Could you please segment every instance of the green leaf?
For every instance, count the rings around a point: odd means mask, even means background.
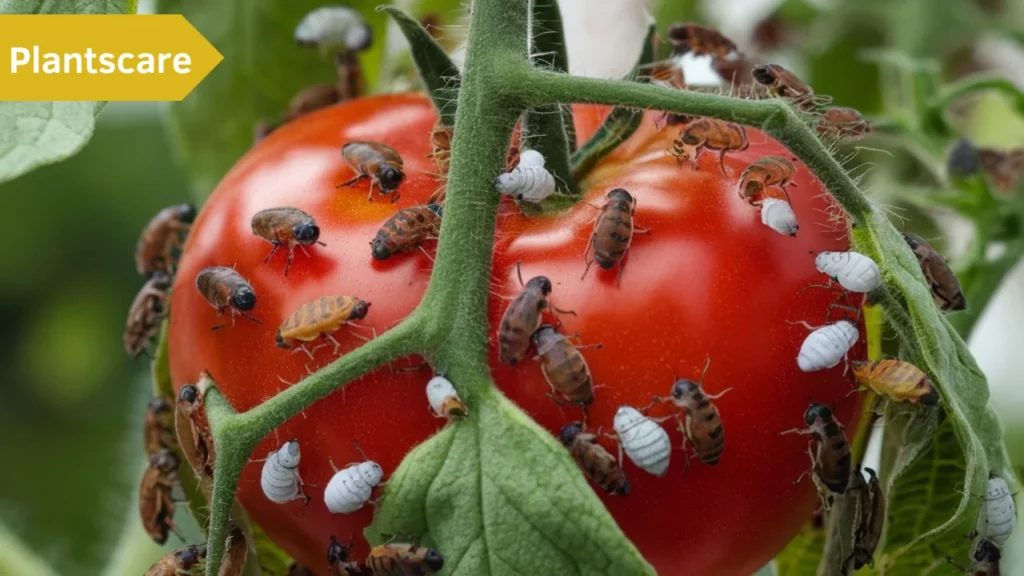
[[[0,183],[11,180],[36,168],[61,161],[79,152],[91,138],[95,127],[95,119],[104,107],[105,102],[78,101],[74,102],[45,102],[0,102]],[[33,0],[10,0],[0,2],[0,14],[135,14],[138,0],[69,0],[55,1]]]
[[[0,574],[16,574],[20,576],[56,576],[57,572],[33,551],[2,523],[0,523]]]
[[[258,559],[258,565],[264,574],[287,574],[289,567],[293,561],[291,557],[277,546],[259,526],[250,521]],[[257,569],[257,574],[261,571]],[[255,563],[246,563],[250,564],[255,565]]]
[[[610,113],[601,126],[582,147],[572,155],[571,162],[574,177],[580,182],[600,159],[615,149],[632,135],[640,125],[644,114],[641,109],[617,107]],[[636,64],[629,75],[640,82],[647,82],[648,75],[640,72],[654,61],[656,26],[655,22],[651,20]]]
[[[1014,487],[1017,482],[1006,453],[1001,426],[988,405],[989,394],[985,378],[959,335],[936,306],[915,257],[897,231],[877,211],[852,231],[856,248],[876,260],[884,274],[886,287],[871,296],[885,309],[887,321],[903,343],[905,358],[925,371],[941,393],[941,408],[890,405],[887,409],[886,439],[883,450],[882,475],[889,503],[889,524],[880,559],[890,575],[917,574],[933,557],[932,544],[949,548],[965,564],[966,541],[958,541],[975,522],[979,495],[984,494],[988,473],[994,471]]]
[[[441,47],[421,24],[408,14],[393,6],[381,7],[397,24],[408,42],[420,77],[427,89],[439,113],[442,123],[446,126],[454,126],[456,107],[461,78],[458,68]]]
[[[484,389],[469,418],[446,428],[411,452],[391,477],[374,522],[366,531],[369,541],[380,544],[386,534],[419,537],[422,543],[438,547],[446,552],[445,574],[621,574],[638,575],[655,573],[619,529],[565,449],[555,439],[494,389]]]
[[[826,536],[824,528],[816,528],[809,522],[801,530],[798,534],[775,559],[775,563],[778,576],[812,576],[816,574],[823,552]]]
[[[305,14],[324,4],[319,0],[292,0],[285,2],[266,0],[160,0],[158,6],[160,13],[182,13],[224,56],[224,60],[185,100],[169,105],[167,121],[181,161],[191,177],[196,198],[205,198],[224,174],[252,145],[254,128],[259,121],[277,118],[300,90],[314,84],[337,81],[335,64],[320,56],[316,50],[297,45],[293,36],[294,28]],[[381,0],[351,0],[341,3],[359,11],[373,30],[373,45],[359,56],[368,87],[374,87],[386,43],[386,16],[374,10]]]

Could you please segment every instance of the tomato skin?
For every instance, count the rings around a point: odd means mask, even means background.
[[[815,271],[810,251],[847,249],[844,226],[826,222],[829,206],[819,185],[800,163],[790,194],[802,226],[796,238],[782,236],[761,224],[758,211],[739,198],[735,185],[744,166],[761,155],[791,155],[760,132],[749,130],[750,149],[725,156],[729,177],[722,178],[715,153],[703,153],[697,173],[664,154],[676,130],[655,131],[652,112],[632,138],[601,162],[582,184],[590,202],[599,205],[610,188],[625,187],[637,198],[636,224],[653,231],[634,238],[619,288],[616,273],[594,267],[582,282],[583,255],[597,210],[584,203],[557,217],[526,218],[511,201],[503,199],[495,243],[494,274],[497,282],[488,310],[493,334],[510,297],[519,291],[515,262],[520,261],[524,280],[541,273],[552,279],[554,304],[578,315],[562,315],[563,332],[604,347],[583,351],[598,387],[588,425],[609,431],[618,405],[646,406],[654,395],[668,396],[675,375],[697,380],[708,356],[712,360],[704,384],[710,394],[734,388],[717,402],[725,429],[726,447],[721,461],[712,468],[694,459],[684,475],[686,457],[674,450],[667,477],[656,478],[624,462],[633,489],[628,497],[600,495],[620,525],[660,574],[751,574],[781,549],[809,516],[817,500],[811,482],[792,483],[809,466],[806,437],[777,435],[785,429],[801,427],[808,399],[835,406],[840,420],[850,426],[861,402],[842,366],[810,374],[799,371],[795,357],[808,330],[796,321],[821,325],[836,294],[820,289],[798,290],[827,280]],[[328,294],[357,296],[373,304],[362,325],[383,333],[416,307],[429,280],[430,261],[417,251],[376,262],[368,245],[380,225],[398,209],[424,202],[437,186],[428,154],[435,114],[425,97],[397,95],[351,101],[288,123],[260,143],[224,178],[196,220],[184,252],[172,296],[170,347],[172,378],[177,389],[208,369],[236,410],[248,410],[302,377],[334,359],[329,346],[316,351],[316,360],[274,346],[274,331],[303,302]],[[244,469],[237,496],[258,524],[295,559],[326,575],[325,551],[330,536],[356,539],[355,558],[369,552],[361,531],[372,519],[372,506],[346,516],[329,514],[322,493],[334,470],[361,460],[353,440],[390,475],[409,450],[445,424],[430,413],[424,390],[430,371],[392,372],[384,367],[312,405],[262,442],[252,457],[257,460],[290,438],[298,438],[303,453],[300,469],[311,503],[271,504],[259,490],[260,462]],[[365,184],[347,190],[334,187],[353,175],[339,155],[347,140],[378,140],[402,152],[406,175],[397,204],[379,196],[367,203]],[[264,265],[270,246],[249,231],[249,219],[257,210],[292,205],[315,216],[325,245],[297,252],[288,278],[283,277],[284,251]],[[492,346],[492,373],[501,390],[552,433],[583,415],[578,408],[556,405],[547,396],[548,386],[535,362],[528,360],[515,367],[501,365]],[[234,265],[255,287],[257,325],[243,318],[215,333],[209,328],[222,321],[194,288],[195,275],[209,265]],[[579,138],[587,138],[607,110],[577,106]],[[345,327],[335,334],[345,352],[363,343]],[[681,444],[680,432],[667,420],[673,445]],[[864,345],[856,346],[850,359],[864,359]],[[669,406],[657,406],[651,415],[671,414]],[[395,363],[407,367],[418,358]]]

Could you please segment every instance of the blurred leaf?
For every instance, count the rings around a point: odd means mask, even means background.
[[[38,167],[60,161],[77,153],[91,138],[95,125],[95,119],[106,103],[81,101],[77,102],[0,102],[0,183],[13,179]],[[138,0],[7,0],[0,3],[0,14],[135,14]]]
[[[778,576],[814,576],[817,571],[822,555],[826,538],[826,534],[824,528],[815,528],[809,521],[801,530],[778,555],[775,560],[776,568]]]
[[[300,90],[313,84],[337,81],[334,62],[322,58],[315,49],[299,46],[294,39],[294,29],[304,15],[324,4],[319,0],[292,0],[285,2],[266,0],[159,0],[158,5],[160,13],[182,13],[224,56],[224,60],[184,101],[172,103],[168,111],[168,123],[181,160],[192,179],[196,198],[205,198],[224,174],[252,146],[255,125],[263,119],[277,118]],[[359,56],[369,87],[375,87],[386,41],[386,16],[374,9],[382,0],[351,0],[338,3],[358,10],[373,30],[373,45]]]
[[[407,40],[421,80],[425,85],[439,114],[441,122],[446,126],[453,127],[455,122],[456,103],[461,82],[460,72],[448,56],[422,25],[406,13],[396,7],[385,7],[384,11],[389,14]]]
[[[833,38],[830,47],[809,59],[810,73],[808,77],[816,92],[831,95],[838,105],[853,107],[865,113],[870,113],[880,108],[879,85],[879,73],[876,65],[862,60],[859,53],[867,46],[874,46],[882,43],[882,39],[870,26],[845,29],[842,34]]]
[[[653,570],[625,537],[564,448],[497,391],[489,389],[473,408],[479,416],[451,425],[410,452],[391,477],[372,525],[366,531],[368,540],[378,544],[384,534],[419,536],[424,544],[438,546],[454,561],[445,567],[449,573],[482,574],[653,574]]]
[[[0,522],[0,574],[6,574],[22,576],[56,576],[56,572],[42,559],[40,558],[21,541],[16,534],[10,531],[4,524]]]
[[[955,539],[964,535],[976,519],[977,495],[984,493],[989,470],[1017,484],[1008,460],[1000,424],[988,405],[989,394],[985,378],[959,335],[935,305],[916,258],[903,239],[878,211],[869,220],[851,232],[857,249],[877,261],[887,282],[881,294],[872,293],[872,299],[883,305],[887,321],[903,343],[906,359],[925,371],[941,393],[941,408],[889,404],[886,413],[886,441],[883,449],[882,474],[890,504],[888,528],[881,559],[890,575],[919,574],[933,556],[930,546],[937,542],[954,550]]]
[[[261,528],[254,523],[251,523],[258,560],[258,566],[265,574],[280,575],[284,575],[288,573],[288,568],[293,562],[292,558],[277,546]]]

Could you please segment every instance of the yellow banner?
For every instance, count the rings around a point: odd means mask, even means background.
[[[0,15],[0,101],[181,101],[219,64],[223,57],[182,15]]]

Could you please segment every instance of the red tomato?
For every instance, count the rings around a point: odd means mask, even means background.
[[[521,260],[523,277],[546,274],[554,284],[554,303],[579,315],[562,317],[565,334],[579,333],[584,343],[603,343],[603,348],[583,351],[599,387],[588,423],[611,431],[614,411],[623,404],[645,407],[654,395],[668,395],[675,375],[697,380],[708,356],[712,360],[704,384],[709,393],[734,388],[718,401],[727,440],[724,455],[713,468],[695,459],[684,475],[685,456],[675,450],[667,477],[656,478],[624,462],[633,489],[628,497],[601,496],[620,526],[661,574],[750,574],[777,553],[810,515],[817,500],[811,482],[793,483],[809,466],[805,437],[777,433],[801,425],[809,399],[837,407],[840,420],[850,425],[860,401],[842,367],[802,374],[795,359],[808,330],[795,322],[824,325],[835,294],[823,289],[799,290],[826,279],[815,271],[810,251],[846,249],[846,234],[820,184],[799,163],[791,196],[802,226],[796,238],[780,235],[761,224],[758,211],[737,196],[737,181],[746,164],[763,155],[790,155],[761,132],[749,130],[750,149],[726,155],[727,178],[720,173],[716,153],[704,152],[697,172],[665,154],[676,129],[655,130],[653,113],[636,134],[595,168],[582,184],[590,201],[600,205],[609,189],[623,186],[637,198],[636,222],[653,233],[635,238],[619,288],[615,272],[594,267],[582,282],[583,257],[597,209],[582,203],[558,217],[524,217],[511,201],[503,199],[495,248],[496,287],[488,310],[494,331],[510,297],[520,289],[514,264]],[[208,368],[236,410],[247,410],[334,359],[331,346],[317,350],[315,360],[275,347],[274,334],[281,322],[304,302],[326,294],[357,296],[373,304],[362,325],[384,332],[416,307],[428,282],[432,262],[418,251],[375,262],[368,241],[396,209],[421,203],[437,188],[427,156],[434,111],[423,96],[403,95],[355,100],[299,119],[272,134],[236,164],[204,206],[189,237],[173,291],[170,355],[175,387],[194,381]],[[371,505],[351,515],[330,515],[323,503],[323,491],[336,467],[360,461],[354,441],[390,475],[409,450],[445,424],[430,413],[423,388],[430,372],[393,372],[385,367],[306,409],[261,444],[252,458],[262,458],[289,438],[298,438],[302,451],[300,472],[312,501],[275,505],[263,497],[259,482],[261,463],[250,463],[243,472],[238,496],[256,521],[295,559],[326,574],[325,551],[330,536],[356,539],[356,558],[368,552],[361,530],[373,519]],[[354,174],[340,159],[341,145],[350,140],[380,141],[401,151],[407,176],[397,205],[380,196],[367,203],[365,185],[335,189]],[[258,209],[294,205],[317,218],[325,244],[296,253],[289,277],[283,276],[284,250],[263,263],[272,246],[250,233],[250,218]],[[555,405],[537,363],[528,360],[515,368],[499,364],[495,350],[491,364],[498,387],[552,433],[582,416],[579,409]],[[198,271],[212,265],[235,266],[255,287],[257,324],[243,318],[216,333],[209,328],[223,321],[193,286]],[[589,137],[606,111],[598,107],[577,108],[580,139]],[[335,333],[344,353],[363,343],[346,327]],[[678,446],[682,437],[669,420],[670,438]],[[864,346],[856,346],[850,358],[864,358]]]

